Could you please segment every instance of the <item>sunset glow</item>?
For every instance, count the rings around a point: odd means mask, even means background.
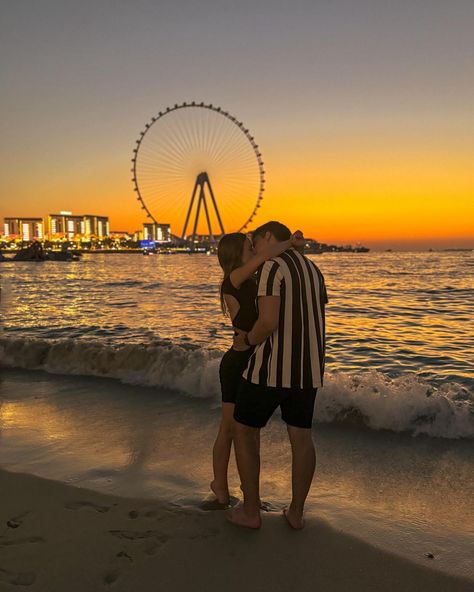
[[[263,202],[254,225],[276,218],[322,242],[343,244],[360,242],[372,248],[474,248],[474,191],[472,127],[472,84],[464,72],[470,56],[470,29],[465,14],[469,3],[459,2],[448,11],[440,3],[428,13],[420,8],[386,7],[376,28],[367,25],[364,11],[345,11],[307,5],[302,10],[269,12],[237,10],[231,17],[223,7],[214,7],[211,18],[193,10],[186,16],[170,5],[163,9],[143,1],[133,13],[117,12],[113,26],[108,14],[78,5],[66,16],[59,2],[53,19],[47,20],[19,5],[9,7],[10,23],[2,35],[11,51],[6,70],[2,107],[6,117],[3,136],[0,216],[46,216],[61,210],[110,216],[111,230],[138,230],[146,220],[133,191],[129,164],[136,138],[152,116],[176,102],[205,100],[221,106],[243,121],[259,144],[265,164],[267,184]],[[22,31],[22,45],[17,48],[11,32]],[[289,34],[283,38],[275,34],[284,24]]]

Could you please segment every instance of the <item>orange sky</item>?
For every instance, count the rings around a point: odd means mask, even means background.
[[[410,147],[387,140],[387,146],[372,146],[370,137],[365,140],[365,145],[351,145],[346,138],[340,139],[340,144],[319,139],[301,146],[300,138],[287,138],[285,145],[295,149],[288,152],[277,145],[269,145],[265,151],[267,187],[259,214],[255,219],[255,226],[269,219],[281,220],[293,229],[301,228],[307,236],[325,242],[343,244],[360,242],[374,248],[474,247],[474,220],[473,177],[470,171],[470,155],[467,150],[410,144]],[[15,200],[14,207],[2,203],[1,213],[5,215],[44,215],[63,209],[79,213],[95,213],[109,215],[113,230],[136,230],[146,220],[135,198],[129,173],[128,155],[116,154],[99,161],[104,170],[75,170],[73,166],[61,169],[52,178],[37,170],[37,175],[22,180],[19,188],[24,199]],[[180,232],[184,213],[178,210]]]
[[[147,120],[168,105],[192,99],[216,103],[243,120],[259,143],[265,161],[267,188],[255,225],[276,218],[320,241],[341,244],[361,242],[372,248],[474,248],[474,136],[472,66],[472,1],[403,3],[381,3],[371,0],[327,4],[301,0],[294,4],[244,0],[233,4],[205,0],[195,5],[178,0],[155,3],[138,0],[133,9],[122,3],[107,8],[89,0],[71,6],[52,0],[46,9],[10,2],[0,28],[6,58],[3,76],[0,199],[0,216],[42,216],[62,210],[108,215],[114,230],[137,230],[145,220],[131,188],[130,159],[135,140]]]

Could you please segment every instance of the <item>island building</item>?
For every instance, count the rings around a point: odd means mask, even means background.
[[[5,239],[26,241],[35,240],[43,240],[44,236],[44,222],[43,218],[35,217],[4,217],[4,230],[3,234]]]
[[[143,223],[143,240],[154,241],[158,243],[166,243],[171,242],[172,238],[170,228],[170,224],[147,223]]]
[[[50,214],[48,217],[48,236],[50,240],[66,239],[71,240],[77,239],[104,238],[110,235],[109,222],[108,217],[88,214],[78,215],[73,215],[72,212],[62,211],[58,214]]]

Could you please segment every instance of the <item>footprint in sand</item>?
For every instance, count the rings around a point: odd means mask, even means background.
[[[150,510],[143,512],[139,512],[135,510],[132,510],[128,512],[128,514],[129,518],[134,519],[136,519],[140,517],[153,518],[157,516],[157,511],[151,510]]]
[[[6,540],[6,537],[1,536],[0,539],[0,546],[6,547],[7,546],[18,545],[32,543],[44,542],[43,538],[39,536],[35,536],[25,537],[13,540]]]
[[[109,533],[116,537],[131,540],[133,541],[136,540],[154,538],[164,543],[171,537],[155,530],[138,531],[126,530],[109,530]]]
[[[114,583],[118,578],[119,574],[117,571],[111,571],[113,572],[108,572],[104,577],[104,582],[106,585],[110,585]]]
[[[20,527],[23,522],[23,518],[31,512],[29,511],[28,511],[23,512],[23,513],[9,519],[6,524],[10,528],[14,529]]]
[[[117,538],[129,540],[135,542],[140,542],[144,553],[148,555],[154,555],[158,549],[166,543],[171,537],[155,530],[140,531],[120,530],[109,530],[109,533]]]
[[[216,528],[212,528],[207,531],[198,534],[190,535],[188,538],[191,540],[201,539],[205,539],[214,537],[218,535],[220,531]]]
[[[272,502],[266,501],[261,501],[260,509],[265,512],[281,512],[283,508],[274,505]]]
[[[70,510],[79,510],[83,508],[90,508],[98,512],[103,513],[107,512],[112,508],[109,506],[102,506],[89,501],[75,501],[69,502],[63,507]]]
[[[36,580],[36,574],[32,572],[13,572],[0,568],[0,582],[6,583],[14,585],[25,586],[29,586],[33,584]]]
[[[204,511],[215,511],[226,510],[232,507],[234,507],[238,504],[240,500],[234,496],[230,496],[229,502],[228,504],[220,503],[213,495],[209,498],[204,500],[198,504],[199,508]]]
[[[149,510],[144,513],[144,516],[148,518],[152,518],[157,516],[158,512],[153,510]]]

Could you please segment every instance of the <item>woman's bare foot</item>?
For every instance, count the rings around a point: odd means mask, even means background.
[[[299,514],[293,511],[290,506],[283,510],[283,514],[287,521],[290,527],[296,530],[303,530],[305,523],[302,514]]]
[[[239,505],[233,509],[228,512],[227,516],[227,520],[231,523],[237,526],[252,529],[259,529],[262,523],[261,518],[259,514],[251,517],[246,514],[245,510],[243,505]]]
[[[215,480],[210,483],[210,487],[216,497],[218,502],[224,505],[228,505],[230,501],[230,497],[228,489],[223,487],[219,487],[215,481]]]

